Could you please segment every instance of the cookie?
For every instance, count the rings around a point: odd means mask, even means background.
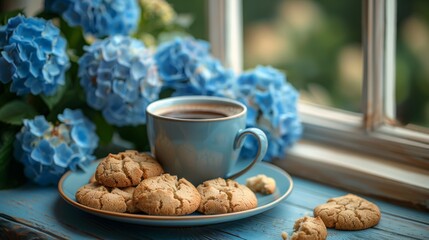
[[[201,200],[201,198],[195,186],[184,178],[178,179],[177,176],[173,176],[168,174],[164,174],[159,176],[146,179],[141,182],[135,189],[133,198],[136,207],[142,211],[150,215],[186,215],[195,212],[199,205]]]
[[[274,179],[267,176],[263,174],[259,174],[259,175],[249,178],[246,181],[246,186],[252,190],[254,192],[259,192],[263,194],[273,194],[276,188],[276,183]]]
[[[96,176],[95,178],[95,174],[96,173],[92,174],[90,178],[88,183],[97,183]]]
[[[86,206],[97,209],[116,212],[129,212],[131,213],[138,212],[133,203],[132,200],[133,193],[135,188],[134,187],[130,187],[122,189],[115,188],[111,189],[101,185],[97,183],[89,183],[79,188],[75,195],[78,202]]]
[[[158,176],[164,172],[161,166],[151,155],[144,153],[140,153],[133,150],[129,150],[116,154],[110,154],[98,164],[95,174],[96,180],[101,184],[108,187],[123,187],[136,186],[144,179],[155,176]]]
[[[314,210],[314,216],[320,216],[327,228],[333,228],[341,230],[359,230],[369,228],[378,224],[381,217],[380,209],[374,204],[362,198],[352,194],[347,194],[347,195],[330,199],[324,204],[317,206]]]
[[[198,186],[197,188],[202,198],[198,211],[204,214],[219,214],[237,212],[255,208],[257,207],[257,199],[254,193],[247,187],[238,183],[235,181],[230,179],[226,180],[221,178],[206,181]]]

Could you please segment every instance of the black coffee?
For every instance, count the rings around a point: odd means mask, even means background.
[[[201,110],[186,110],[188,111],[181,110],[177,110],[175,111],[167,112],[163,114],[162,115],[162,116],[174,118],[183,119],[210,119],[223,118],[229,116],[218,112],[207,111]]]

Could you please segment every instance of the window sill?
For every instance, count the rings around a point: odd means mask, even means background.
[[[429,171],[419,168],[408,166],[402,163],[395,162],[366,154],[348,150],[339,149],[331,146],[327,146],[310,141],[301,141],[288,151],[286,159],[272,161],[273,163],[284,169],[294,175],[313,180],[344,189],[351,192],[364,194],[406,204],[429,209]]]

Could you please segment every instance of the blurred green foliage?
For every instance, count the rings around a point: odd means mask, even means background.
[[[398,0],[397,5],[397,20],[396,77],[397,118],[404,124],[410,123],[429,127],[429,1],[423,0]]]
[[[361,94],[363,71],[362,40],[362,0],[325,0],[321,1],[311,0],[266,0],[263,4],[258,0],[243,0],[244,69],[250,69],[259,64],[266,65],[271,65],[285,72],[290,82],[300,91],[302,100],[355,112],[361,112]],[[429,0],[398,0],[397,11],[396,87],[397,115],[398,121],[403,124],[416,124],[429,127]],[[208,39],[207,1],[193,0],[184,4],[179,0],[169,0],[173,7],[178,13],[191,15],[193,19],[189,32],[197,38]],[[415,41],[426,42],[426,47],[422,46],[420,50],[416,50],[416,44],[411,40],[406,41],[406,36],[410,32],[418,36],[408,36]],[[417,25],[424,31],[411,30]]]

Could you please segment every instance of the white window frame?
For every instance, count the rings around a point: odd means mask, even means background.
[[[414,126],[400,126],[395,119],[395,61],[396,35],[396,0],[364,0],[362,20],[363,28],[364,75],[363,82],[363,114],[358,114],[299,102],[299,107],[304,127],[303,140],[289,150],[285,159],[276,160],[273,162],[292,174],[342,187],[351,191],[415,204],[429,208],[429,132],[424,128],[419,129]],[[212,45],[213,54],[227,66],[231,67],[237,72],[242,71],[242,0],[209,0],[209,38]]]

